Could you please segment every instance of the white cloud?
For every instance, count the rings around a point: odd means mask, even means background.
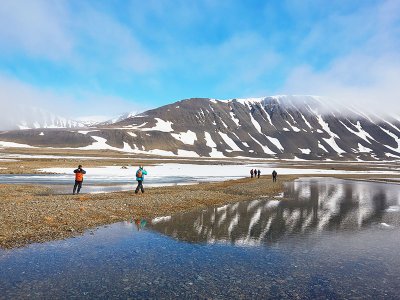
[[[125,112],[134,111],[144,111],[146,107],[120,97],[105,94],[101,91],[76,90],[72,91],[68,91],[45,88],[40,88],[30,84],[0,74],[0,107],[1,105],[0,117],[7,115],[17,114],[19,107],[37,107],[59,115],[73,119],[80,119],[80,117],[87,115],[98,115],[107,116],[110,118]]]
[[[79,33],[80,39],[80,47],[84,49],[88,49],[97,61],[102,62],[96,66],[101,68],[103,64],[108,67],[141,73],[146,73],[157,68],[158,62],[157,58],[151,54],[149,50],[145,48],[139,39],[135,37],[135,32],[126,25],[115,19],[112,16],[90,7],[85,6],[79,14],[74,26]]]
[[[282,93],[301,94],[316,94],[327,97],[346,105],[352,105],[370,111],[384,113],[400,113],[400,86],[398,82],[400,75],[400,54],[398,50],[400,46],[400,15],[394,12],[400,11],[400,1],[380,1],[376,6],[363,7],[343,16],[337,15],[332,16],[324,25],[316,24],[304,43],[300,45],[302,50],[314,47],[319,51],[328,53],[331,45],[335,48],[336,58],[331,59],[326,66],[313,67],[309,62],[295,66],[289,73],[285,84],[282,89]]]
[[[135,33],[128,26],[94,5],[88,5],[84,2],[76,2],[37,0],[33,1],[15,0],[11,1],[3,1],[0,5],[0,49],[4,54],[12,56],[18,53],[32,57],[45,59],[58,62],[88,72],[102,72],[107,67],[107,72],[124,71],[131,71],[139,73],[143,73],[151,71],[157,67],[157,58],[136,38]]]
[[[58,60],[70,56],[74,45],[74,38],[66,28],[68,25],[69,14],[65,6],[63,1],[54,1],[38,0],[32,1],[14,0],[12,1],[2,1],[0,5],[0,48],[4,52],[20,51],[31,56],[44,56],[52,60]]]

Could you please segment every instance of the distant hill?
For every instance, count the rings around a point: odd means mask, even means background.
[[[339,160],[387,160],[400,158],[400,120],[395,118],[372,116],[356,110],[328,103],[322,98],[314,96],[273,96],[260,98],[220,100],[205,98],[196,98],[188,99],[147,111],[141,114],[128,116],[114,123],[106,123],[92,127],[89,132],[76,130],[53,130],[40,135],[35,130],[13,131],[0,134],[0,141],[9,141],[38,146],[52,146],[85,147],[85,149],[112,149],[125,152],[198,157],[239,157],[322,160],[330,159]]]
[[[32,129],[43,128],[74,128],[85,127],[84,123],[68,119],[39,108],[35,107],[20,106],[16,105],[13,109],[2,112],[2,116],[0,119],[0,130]]]

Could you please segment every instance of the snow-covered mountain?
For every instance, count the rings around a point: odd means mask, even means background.
[[[94,125],[98,126],[111,125],[122,121],[128,118],[134,117],[137,113],[138,112],[127,112],[117,116],[116,117],[103,122],[99,122],[96,124]]]
[[[361,111],[337,105],[315,96],[273,96],[260,98],[220,100],[204,98],[187,99],[136,115],[128,117],[118,122],[96,127],[90,132],[74,132],[68,131],[68,143],[59,140],[57,145],[65,144],[72,148],[84,146],[88,149],[112,149],[127,152],[177,156],[206,157],[239,157],[324,160],[328,159],[343,160],[383,160],[400,158],[400,122],[398,118],[367,115]],[[13,132],[0,134],[0,140],[27,143],[31,145],[48,145],[55,142],[55,133],[49,133],[47,139],[34,133],[25,131],[17,133]],[[62,134],[58,132],[56,137],[62,140]]]
[[[0,119],[0,130],[30,129],[47,128],[76,128],[85,127],[85,125],[81,122],[68,119],[57,115],[47,111],[40,108],[33,107],[19,106],[15,106],[13,110],[9,110],[2,113],[2,117]]]

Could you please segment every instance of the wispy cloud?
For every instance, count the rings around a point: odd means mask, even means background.
[[[74,46],[74,38],[72,34],[66,30],[70,16],[68,11],[63,1],[48,1],[44,0],[30,1],[16,0],[14,1],[3,1],[0,5],[0,48],[4,52],[11,52],[15,51],[35,57],[45,57],[52,60],[57,60],[64,59],[72,54]]]
[[[281,91],[298,94],[317,94],[347,105],[355,105],[365,110],[400,113],[400,86],[398,82],[400,75],[400,57],[399,48],[400,16],[392,12],[400,10],[400,3],[396,1],[382,1],[379,5],[362,8],[350,14],[343,16],[335,16],[333,22],[326,28],[317,28],[310,32],[309,46],[320,44],[321,49],[336,42],[338,50],[333,52],[337,55],[326,62],[326,66],[315,65],[305,62],[294,67],[289,73],[285,84]],[[343,47],[345,51],[341,52],[339,47]],[[329,35],[333,33],[334,39]]]
[[[292,0],[246,3],[239,1],[160,1],[156,0],[127,2],[43,0],[29,1],[16,0],[0,2],[0,72],[3,89],[0,93],[0,98],[23,102],[32,97],[33,102],[49,99],[42,105],[69,108],[79,102],[83,115],[102,114],[109,107],[118,111],[141,110],[144,102],[153,107],[186,97],[200,96],[222,98],[257,96],[272,94],[315,94],[372,107],[383,100],[392,108],[396,109],[399,92],[396,81],[399,76],[400,22],[399,18],[400,2],[396,0],[360,0],[348,1]]]
[[[61,116],[68,117],[74,119],[84,115],[100,114],[106,118],[112,118],[119,114],[130,111],[142,111],[149,107],[145,105],[138,105],[118,96],[105,94],[100,91],[84,90],[63,90],[48,88],[39,88],[33,85],[0,74],[0,105],[2,114],[13,114],[18,112],[18,106],[34,107],[43,109],[52,112]]]

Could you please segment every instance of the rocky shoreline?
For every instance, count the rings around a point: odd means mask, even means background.
[[[57,195],[49,188],[36,185],[20,185],[6,184],[0,185],[2,197],[0,201],[0,209],[2,217],[0,221],[0,247],[5,248],[20,247],[32,243],[67,238],[81,233],[88,229],[136,217],[151,218],[213,206],[240,201],[253,200],[261,196],[268,196],[272,198],[283,190],[284,181],[293,180],[297,176],[282,176],[277,183],[272,183],[270,176],[262,176],[258,179],[250,179],[250,178],[213,183],[206,183],[168,187],[147,188],[144,194],[134,194],[133,191],[96,194],[66,195]]]
[[[24,246],[33,243],[62,239],[78,235],[89,229],[95,229],[100,226],[139,217],[149,219],[160,216],[166,216],[181,212],[185,212],[212,206],[218,206],[233,202],[253,200],[262,197],[268,197],[272,199],[283,191],[285,182],[292,181],[300,176],[297,175],[280,175],[277,183],[273,183],[270,176],[262,176],[258,179],[247,178],[220,182],[147,188],[145,194],[136,194],[132,191],[95,194],[65,195],[57,194],[50,188],[38,185],[0,184],[0,248],[7,249]],[[319,177],[333,177],[347,179],[398,183],[399,176],[392,176],[393,180],[370,174],[348,175],[320,175]],[[300,175],[306,177],[311,175]]]

